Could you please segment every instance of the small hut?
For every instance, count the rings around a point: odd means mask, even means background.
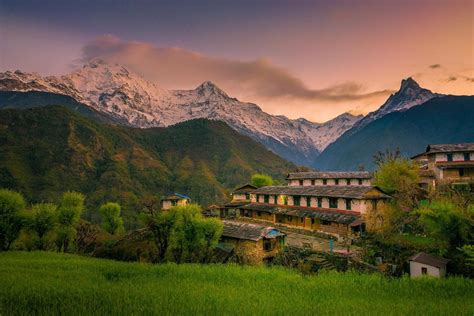
[[[191,200],[188,196],[182,194],[176,193],[162,199],[161,202],[161,209],[165,210],[169,209],[174,206],[183,206],[189,204]]]
[[[409,258],[410,268],[410,275],[412,278],[421,276],[428,275],[440,278],[444,277],[446,274],[446,266],[449,260],[447,259],[431,255],[426,253],[421,252],[416,254]]]

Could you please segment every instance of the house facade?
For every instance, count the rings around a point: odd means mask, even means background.
[[[288,185],[291,186],[309,186],[320,185],[361,186],[370,186],[372,181],[372,173],[365,171],[351,171],[349,172],[301,172],[289,173],[287,177]]]
[[[363,220],[364,214],[369,214],[382,208],[392,198],[379,189],[370,185],[363,181],[352,184],[352,181],[347,181],[343,184],[337,185],[326,181],[322,184],[316,182],[317,178],[315,178],[314,186],[311,181],[306,186],[304,180],[308,180],[309,172],[303,172],[299,175],[295,173],[288,175],[289,181],[288,186],[269,186],[256,189],[250,193],[250,203],[238,206],[239,216],[280,225],[312,231],[319,231],[340,236],[345,236],[361,232],[365,224]],[[350,173],[337,173],[344,179],[357,179],[356,174],[359,172],[354,172],[349,178]],[[362,180],[366,180],[370,174],[364,173]],[[310,173],[314,176],[321,177],[319,173]],[[338,179],[333,172],[331,179]],[[298,186],[291,181],[298,179]],[[299,185],[299,180],[303,178],[303,184]]]
[[[227,247],[231,247],[237,257],[239,262],[245,264],[258,265],[272,260],[278,252],[279,252],[285,247],[286,235],[274,227],[264,226],[254,224],[231,221],[223,220],[224,227],[220,242]]]
[[[412,157],[412,160],[416,161],[419,165],[420,186],[426,189],[430,187],[435,187],[438,185],[454,183],[474,183],[474,143],[463,143],[459,144],[442,144],[428,145],[424,152]]]
[[[181,194],[177,193],[173,193],[175,194],[169,196],[162,199],[161,200],[161,209],[163,210],[167,210],[174,206],[184,206],[189,204],[191,200],[188,196]]]

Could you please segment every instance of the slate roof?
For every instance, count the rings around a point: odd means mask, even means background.
[[[246,184],[242,186],[235,189],[232,193],[243,194],[247,193],[251,193],[258,188],[250,184]]]
[[[345,224],[349,224],[360,218],[360,213],[352,211],[332,210],[322,209],[318,208],[304,207],[286,206],[265,204],[255,203],[251,203],[240,208],[242,209],[256,211],[260,211],[267,212],[273,214],[278,214],[291,216],[312,218]]]
[[[262,187],[252,192],[255,194],[277,195],[282,194],[287,195],[308,196],[331,197],[352,198],[359,199],[366,198],[368,193],[373,190],[377,190],[380,194],[375,198],[386,199],[392,198],[376,187],[372,186],[353,186],[347,185],[341,186],[335,185],[327,186],[272,186]]]
[[[411,158],[413,159],[426,154],[430,154],[448,152],[470,152],[474,151],[474,143],[460,143],[456,144],[431,144],[427,146],[425,152],[416,155]]]
[[[285,234],[281,232],[277,229],[273,227],[263,226],[254,224],[246,223],[231,221],[227,221],[223,220],[224,227],[222,236],[227,237],[257,241],[263,238],[275,238],[281,236],[285,236]]]
[[[297,179],[348,179],[346,178],[355,179],[368,179],[372,178],[372,173],[367,171],[354,171],[340,172],[328,171],[326,172],[301,172],[289,173],[287,177],[288,180]]]
[[[425,264],[439,268],[444,268],[449,261],[448,259],[447,259],[431,255],[426,253],[421,252],[414,255],[407,260]]]
[[[166,197],[161,200],[179,200],[184,199],[191,200],[190,197],[187,196],[182,194],[177,193],[173,193],[175,194]]]

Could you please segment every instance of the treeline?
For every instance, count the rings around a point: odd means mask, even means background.
[[[102,204],[97,211],[101,218],[101,226],[96,225],[81,219],[85,206],[85,196],[77,192],[64,192],[59,203],[36,203],[29,206],[20,193],[7,189],[0,189],[0,250],[45,250],[63,252],[73,252],[88,255],[123,260],[145,260],[151,262],[174,262],[178,263],[191,262],[208,262],[212,260],[214,250],[220,238],[223,228],[222,222],[216,219],[205,219],[198,205],[190,205],[172,208],[166,211],[156,210],[155,199],[144,200],[146,205],[140,215],[142,228],[126,233],[124,228],[120,205],[112,201]]]

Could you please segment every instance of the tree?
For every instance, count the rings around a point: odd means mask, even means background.
[[[124,230],[123,224],[123,220],[121,216],[121,206],[117,203],[109,202],[104,204],[100,207],[99,212],[102,218],[102,225],[104,229],[111,234],[114,235],[122,233]]]
[[[416,211],[419,215],[419,221],[423,226],[425,233],[433,237],[447,242],[452,250],[469,242],[469,235],[473,228],[472,223],[469,222],[469,219],[464,216],[462,211],[454,204],[448,200],[438,200],[421,207]]]
[[[76,226],[78,223],[81,215],[84,210],[84,202],[85,198],[83,194],[76,192],[65,192],[62,197],[58,210],[57,208],[58,227],[56,239],[56,245],[58,251],[67,251],[70,241],[74,240],[77,232],[76,230]]]
[[[167,252],[168,258],[177,263],[186,262],[203,262],[209,259],[210,250],[214,248],[218,241],[222,233],[223,225],[219,220],[213,219],[205,219],[202,215],[201,208],[197,205],[192,204],[186,206],[174,207],[169,211],[174,214],[174,224],[172,228]]]
[[[398,158],[394,153],[393,157],[388,155],[389,158],[382,161],[382,158],[380,161],[378,170],[374,173],[374,184],[380,188],[385,192],[393,196],[398,207],[405,211],[410,211],[417,205],[418,185],[419,179],[417,166],[412,162],[403,158]]]
[[[25,202],[22,195],[14,191],[6,189],[0,189],[0,251],[9,249],[13,241],[17,238],[22,227],[22,218],[20,214],[25,208]]]
[[[55,226],[56,222],[56,212],[57,206],[53,204],[49,203],[39,203],[33,205],[31,209],[32,213],[29,228],[32,232],[36,234],[37,240],[36,245],[39,250],[44,250],[46,247],[45,239],[48,233],[52,231]]]
[[[207,219],[202,216],[201,208],[197,205],[192,204],[190,205],[173,207],[167,211],[158,213],[153,216],[148,216],[147,225],[148,229],[152,232],[158,251],[158,258],[161,262],[166,260],[173,261],[177,263],[188,262],[207,262],[211,257],[212,250],[215,248],[222,233],[223,226],[221,221],[214,219]]]
[[[273,180],[271,176],[264,174],[253,174],[251,178],[251,184],[257,187],[269,186],[273,185]]]

